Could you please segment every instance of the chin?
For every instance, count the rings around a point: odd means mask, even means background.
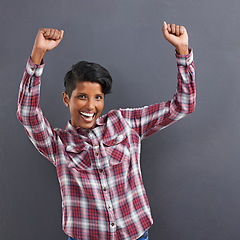
[[[88,129],[92,128],[95,124],[95,121],[94,123],[91,123],[87,124],[85,123],[81,124],[81,122],[78,126],[82,128]]]

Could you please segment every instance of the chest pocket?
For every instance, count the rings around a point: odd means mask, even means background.
[[[130,152],[128,140],[126,136],[127,135],[121,134],[112,139],[108,140],[103,140],[103,146],[104,144],[106,154],[109,156],[109,162],[110,166],[111,166],[122,163],[123,162],[129,162],[130,160]]]
[[[84,170],[91,169],[91,162],[88,151],[89,147],[89,146],[84,144],[80,146],[72,145],[68,145],[66,149],[66,151],[69,157],[70,160],[68,165],[71,169],[72,167],[80,170]]]

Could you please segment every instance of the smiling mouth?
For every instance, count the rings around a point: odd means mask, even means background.
[[[90,121],[91,123],[95,115],[95,113],[92,113],[80,112],[81,117],[87,122],[89,123]]]

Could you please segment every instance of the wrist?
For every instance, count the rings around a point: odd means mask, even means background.
[[[176,50],[178,55],[188,55],[189,54],[189,50],[188,45],[184,45],[186,46],[180,46],[176,47]]]
[[[44,56],[46,52],[45,50],[41,49],[39,49],[33,48],[31,55],[31,59],[34,64],[39,65],[40,65]]]

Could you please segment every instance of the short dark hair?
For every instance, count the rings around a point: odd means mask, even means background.
[[[107,94],[111,92],[112,84],[112,78],[109,72],[105,68],[98,64],[90,62],[85,61],[81,61],[72,66],[71,70],[66,73],[64,80],[65,91],[69,98],[71,97],[72,91],[76,88],[76,84],[83,81],[96,82],[100,84],[102,88],[102,93]]]

